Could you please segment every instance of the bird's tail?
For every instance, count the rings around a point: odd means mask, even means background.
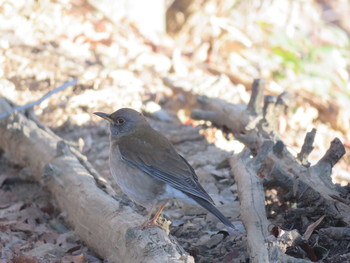
[[[200,205],[206,209],[218,218],[222,223],[231,228],[234,228],[233,224],[212,204],[206,200],[203,199],[199,197],[192,195],[190,195],[193,200],[194,200]]]

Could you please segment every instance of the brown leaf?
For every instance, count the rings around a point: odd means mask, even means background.
[[[325,216],[324,214],[321,218],[320,218],[315,222],[311,224],[307,227],[307,229],[304,234],[303,237],[306,240],[308,240],[316,227],[321,223]]]
[[[85,256],[83,255],[85,254],[79,254],[81,255],[71,256],[66,256],[62,258],[61,262],[64,263],[83,263],[88,262]]]
[[[275,237],[277,238],[277,236],[278,238],[281,232],[281,229],[277,226],[276,225],[272,227],[270,231],[270,235],[271,234]]]
[[[313,248],[308,244],[305,242],[298,245],[306,252],[307,256],[312,262],[316,262],[317,260],[317,258],[315,254],[314,248]]]
[[[72,253],[80,249],[82,247],[79,245],[77,245],[67,250],[67,253]]]
[[[41,211],[46,213],[50,215],[52,215],[54,213],[55,207],[51,204],[53,203],[48,203],[47,205],[40,208]]]
[[[258,173],[258,177],[261,178],[265,178],[265,174],[261,173]]]
[[[11,259],[11,263],[39,263],[39,261],[34,257],[27,255],[22,255],[15,257]]]

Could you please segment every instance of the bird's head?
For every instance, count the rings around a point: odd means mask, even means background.
[[[128,108],[122,108],[110,114],[99,112],[94,112],[94,114],[106,120],[110,123],[110,130],[112,139],[118,139],[124,136],[132,133],[138,131],[146,126],[149,126],[144,116],[140,113],[132,109]]]

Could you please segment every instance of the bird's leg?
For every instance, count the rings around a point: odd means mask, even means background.
[[[138,228],[142,229],[144,228],[149,224],[151,216],[155,206],[155,204],[153,204],[146,217],[146,219]]]
[[[167,199],[159,208],[154,216],[150,222],[151,225],[157,225],[156,223],[158,218],[160,215],[162,211],[165,207],[168,201]]]
[[[158,226],[156,222],[162,211],[165,207],[168,201],[165,201],[159,208],[152,219],[150,220],[151,215],[153,210],[155,206],[156,205],[152,205],[152,207],[147,215],[146,219],[142,225],[137,228],[142,229],[144,229],[150,227]]]

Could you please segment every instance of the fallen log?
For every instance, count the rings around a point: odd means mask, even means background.
[[[16,163],[24,167],[29,167],[36,181],[43,183],[48,189],[57,202],[60,208],[66,215],[66,219],[81,239],[93,250],[99,255],[110,262],[194,262],[193,258],[186,253],[172,237],[167,235],[164,231],[158,228],[151,228],[143,230],[132,228],[141,224],[143,218],[128,206],[119,204],[118,198],[113,198],[98,186],[103,180],[87,161],[78,153],[58,136],[39,127],[34,121],[30,120],[20,113],[14,112],[9,116],[0,120],[0,148]],[[5,99],[0,97],[0,112],[8,111],[13,106]]]

